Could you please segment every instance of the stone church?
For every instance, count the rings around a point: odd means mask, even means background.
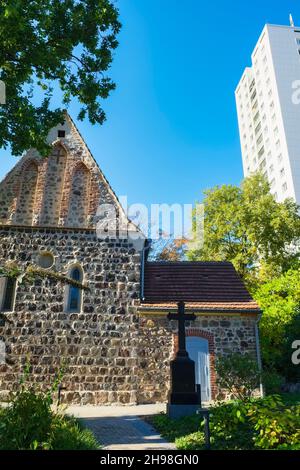
[[[132,236],[120,237],[107,231],[107,236],[98,238],[96,229],[99,205],[108,203],[114,207],[119,218],[123,213],[119,201],[70,117],[66,115],[65,122],[51,131],[49,137],[53,150],[48,158],[43,158],[34,150],[29,150],[9,173],[0,184],[0,340],[5,343],[6,359],[0,366],[0,400],[5,400],[9,391],[17,387],[24,364],[29,358],[32,368],[30,379],[45,388],[53,382],[56,373],[64,365],[65,370],[62,380],[64,402],[76,404],[127,404],[163,402],[167,397],[169,386],[169,363],[177,348],[177,321],[167,319],[168,312],[176,312],[178,300],[186,301],[186,311],[195,313],[196,321],[187,324],[187,350],[195,362],[197,384],[201,383],[202,400],[207,401],[215,399],[219,392],[216,381],[215,362],[217,357],[231,352],[250,353],[259,360],[258,324],[260,313],[258,306],[252,299],[231,264],[224,262],[170,263],[146,262],[149,244],[134,225],[128,222],[129,231],[138,235],[138,244]]]

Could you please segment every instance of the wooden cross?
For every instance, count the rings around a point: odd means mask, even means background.
[[[188,354],[186,350],[186,345],[185,322],[188,321],[194,321],[196,318],[195,314],[185,314],[185,304],[183,301],[179,301],[181,302],[178,302],[178,313],[174,314],[175,313],[169,313],[168,315],[168,319],[170,320],[174,320],[178,321],[178,328],[179,348],[176,355],[177,356],[188,356]]]

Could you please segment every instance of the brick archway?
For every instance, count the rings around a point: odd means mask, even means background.
[[[211,333],[196,327],[191,328],[186,328],[186,336],[192,337],[197,337],[205,339],[208,341],[209,358],[210,370],[210,374],[211,396],[212,400],[214,400],[217,394],[216,376],[215,367],[215,352],[214,335]],[[173,333],[173,337],[174,355],[178,348],[179,344],[178,343],[178,335]]]

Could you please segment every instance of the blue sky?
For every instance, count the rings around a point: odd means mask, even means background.
[[[117,84],[117,89],[104,104],[108,121],[102,126],[93,127],[88,121],[76,123],[100,166],[118,195],[127,195],[130,203],[193,203],[202,198],[202,190],[223,183],[239,184],[242,178],[242,169],[234,95],[234,90],[245,66],[250,64],[250,55],[265,23],[288,24],[288,14],[292,12],[296,24],[300,24],[300,0],[254,0],[250,3],[238,1],[162,0],[118,0],[123,28],[119,37],[120,45],[116,52],[111,74]],[[0,151],[0,179],[12,167],[16,159],[6,152]],[[68,111],[76,119],[78,105],[74,102]]]

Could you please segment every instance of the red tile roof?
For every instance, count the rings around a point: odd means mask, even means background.
[[[200,311],[230,312],[245,311],[253,313],[259,313],[259,308],[256,302],[252,299],[243,282],[235,270],[232,264],[228,262],[150,262],[145,264],[143,297],[141,307],[153,310],[175,308],[178,301],[183,300],[186,304],[186,308],[194,309]]]

